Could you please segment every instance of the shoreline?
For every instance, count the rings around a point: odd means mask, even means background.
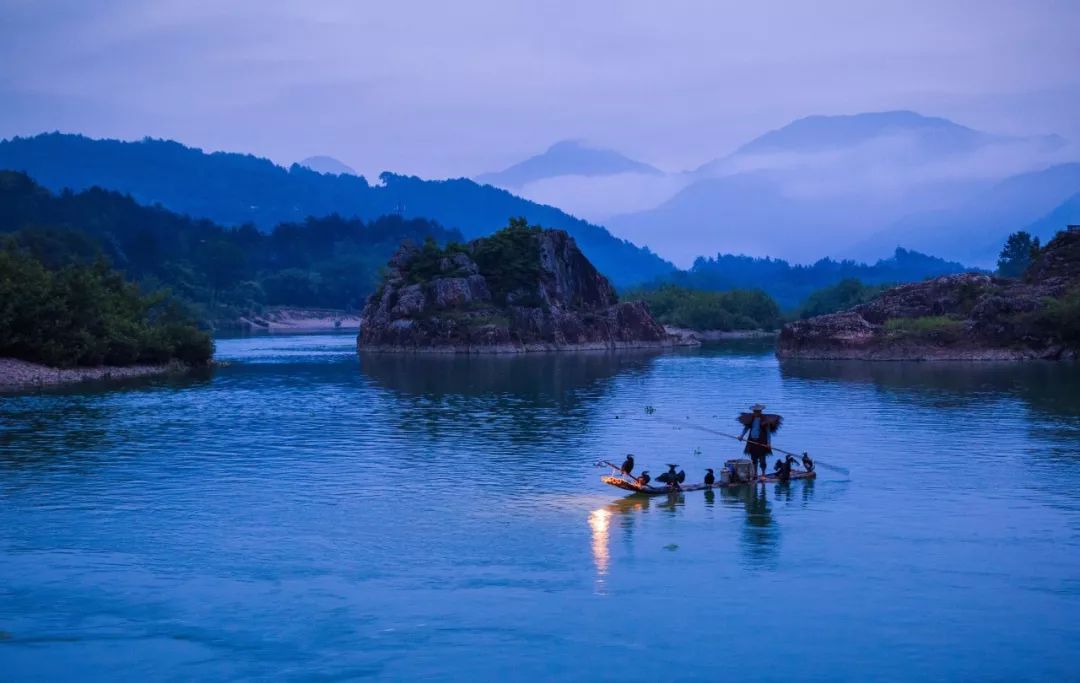
[[[777,357],[781,360],[839,361],[890,362],[1013,362],[1048,361],[1069,361],[1078,360],[1077,353],[1064,349],[1056,348],[1039,351],[1016,349],[992,348],[979,349],[975,348],[955,349],[932,347],[861,349],[803,349],[796,351],[781,348],[777,348]]]
[[[57,368],[22,360],[10,358],[0,358],[0,391],[13,391],[76,384],[95,381],[112,381],[161,375],[184,370],[185,366],[176,362],[159,365],[106,366],[64,368]]]
[[[333,309],[282,307],[268,310],[260,315],[250,315],[218,322],[217,331],[230,332],[256,332],[275,333],[329,331],[333,330],[352,331],[360,330],[360,314]]]
[[[631,342],[601,342],[566,344],[542,343],[518,344],[502,344],[479,346],[441,346],[409,347],[393,345],[371,345],[367,346],[357,343],[357,353],[435,355],[513,355],[537,353],[593,352],[616,352],[626,350],[663,350],[700,345],[699,341],[688,341],[682,338],[673,338],[668,340],[652,342],[647,341]]]
[[[778,331],[768,331],[759,329],[753,330],[696,330],[671,326],[663,326],[669,334],[685,339],[690,338],[696,339],[700,342],[771,338],[778,336]]]

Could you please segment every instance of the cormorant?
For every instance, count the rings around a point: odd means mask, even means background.
[[[658,481],[671,485],[677,483],[678,479],[678,474],[676,470],[677,465],[673,464],[668,464],[669,470],[656,477]]]
[[[814,462],[805,451],[802,455],[802,464],[804,468],[807,472],[813,471],[814,467]]]
[[[652,480],[648,473],[648,471],[642,471],[641,475],[637,477],[635,481],[638,485],[643,487],[648,485],[648,483]]]
[[[704,484],[707,486],[712,486],[715,481],[715,477],[712,469],[707,469],[706,474],[704,480]]]
[[[792,456],[788,454],[783,461],[777,460],[775,467],[779,480],[783,482],[790,480],[792,468],[792,466],[797,460]]]
[[[620,472],[627,476],[631,476],[634,466],[634,459],[632,454],[628,454],[626,458],[621,467]]]

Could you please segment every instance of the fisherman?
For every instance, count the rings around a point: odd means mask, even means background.
[[[771,436],[781,427],[782,419],[780,415],[763,413],[765,406],[761,404],[751,406],[751,413],[741,413],[737,419],[744,427],[739,441],[747,440],[744,452],[750,456],[754,470],[761,469],[761,480],[765,478],[767,470],[767,461],[772,452],[771,445]]]

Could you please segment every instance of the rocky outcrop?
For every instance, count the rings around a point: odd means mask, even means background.
[[[672,346],[680,341],[662,329],[642,302],[619,302],[613,286],[588,261],[571,237],[563,231],[529,228],[519,224],[466,245],[452,245],[443,250],[430,243],[420,247],[406,243],[390,261],[382,285],[368,300],[363,312],[357,345],[359,350],[401,352],[491,353],[587,349],[605,349]]]
[[[780,332],[777,353],[782,358],[894,360],[996,360],[1077,358],[1080,352],[1076,341],[1055,316],[1066,310],[1065,297],[1076,296],[1080,285],[1080,230],[1061,232],[1044,247],[1021,280],[997,278],[980,272],[945,276],[891,288],[874,300],[845,311],[788,323]]]

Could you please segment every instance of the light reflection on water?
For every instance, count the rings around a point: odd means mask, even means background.
[[[209,375],[0,397],[0,632],[0,669],[14,676],[109,678],[120,668],[135,678],[293,678],[297,677],[667,679],[672,651],[709,653],[687,677],[714,679],[731,673],[729,661],[762,662],[742,674],[776,679],[1070,679],[1077,671],[1080,541],[1080,373],[1074,365],[778,364],[767,345],[739,344],[672,353],[549,355],[514,358],[356,357],[351,334],[220,340],[218,357],[230,363]],[[850,478],[822,471],[818,480],[648,498],[602,486],[592,462],[637,453],[639,471],[679,461],[693,481],[738,452],[738,444],[653,419],[645,412],[737,433],[734,414],[758,400],[786,416],[776,444],[852,468]]]

